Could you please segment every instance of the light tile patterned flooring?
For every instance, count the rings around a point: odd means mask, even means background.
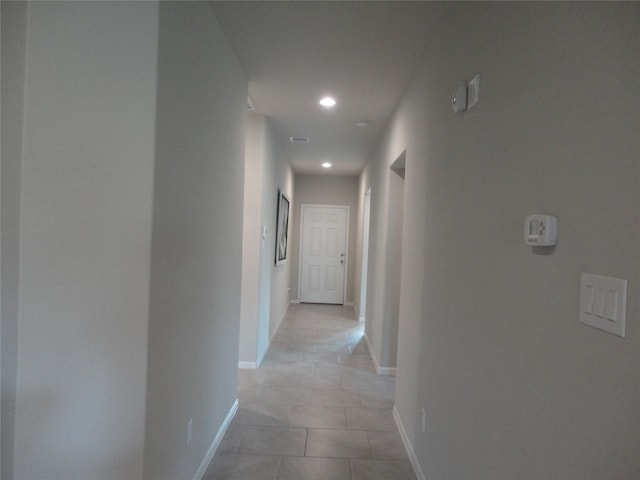
[[[204,480],[414,480],[415,476],[392,416],[395,382],[394,377],[377,375],[363,337],[363,325],[357,320],[351,307],[309,304],[291,305],[259,370],[239,370],[239,409],[205,475]]]

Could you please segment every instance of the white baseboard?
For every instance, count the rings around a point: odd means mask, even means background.
[[[236,399],[214,439],[193,479],[194,480],[202,480],[214,456],[216,451],[220,444],[226,432],[238,409],[239,404],[238,399]]]
[[[418,480],[427,480],[416,457],[415,452],[407,434],[398,412],[394,404],[392,412],[395,422],[400,434],[406,451],[409,457],[414,470],[416,474]]]
[[[258,367],[257,362],[243,361],[239,361],[238,364],[238,368],[241,369],[255,369]]]
[[[364,336],[364,338],[369,352],[374,364],[374,366],[376,370],[377,371],[379,367],[378,361],[374,350],[367,335],[365,331]]]
[[[396,368],[394,367],[379,367],[379,365],[376,369],[377,373],[380,375],[396,376]]]
[[[277,325],[276,326],[269,338],[267,351],[270,346],[274,337],[278,331],[279,327],[280,329],[281,324],[285,317],[287,313],[287,309],[285,311],[280,318]]]
[[[370,342],[366,333],[365,332],[364,336],[368,350],[373,361],[376,372],[380,375],[385,375],[396,376],[396,367],[380,367],[379,363],[374,350]]]
[[[259,368],[262,363],[264,359],[264,357],[269,348],[270,342],[269,343],[266,349],[265,349],[257,360],[256,363],[256,367],[254,368]]]
[[[286,315],[286,311],[281,317],[278,323],[270,337],[268,341],[267,347],[262,354],[257,360],[256,362],[244,361],[238,361],[238,369],[255,369],[259,368],[263,360],[265,355],[269,348],[271,344],[273,339]]]

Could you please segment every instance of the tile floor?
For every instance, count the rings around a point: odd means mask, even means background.
[[[363,325],[357,320],[351,307],[303,304],[291,305],[259,370],[239,370],[239,409],[205,475],[204,480],[414,480],[415,476],[392,416],[395,381],[394,377],[377,375],[363,337]]]

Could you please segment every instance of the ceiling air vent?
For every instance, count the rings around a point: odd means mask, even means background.
[[[310,139],[307,137],[290,137],[290,142],[293,143],[309,143]]]

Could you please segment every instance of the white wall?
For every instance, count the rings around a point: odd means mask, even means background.
[[[270,290],[270,317],[268,333],[270,338],[274,335],[288,308],[290,279],[293,262],[291,261],[293,253],[289,245],[287,254],[288,258],[285,264],[275,266],[276,223],[277,219],[277,191],[281,189],[290,200],[290,209],[295,200],[294,177],[293,170],[287,157],[280,145],[268,119],[265,125],[265,181],[262,194],[263,216],[264,222],[268,227],[268,233],[263,260],[263,271],[269,272]],[[291,210],[290,213],[288,237],[289,243],[292,236]]]
[[[355,294],[356,240],[358,236],[356,229],[358,220],[358,176],[330,175],[319,175],[297,174],[295,178],[295,189],[296,195],[295,202],[292,202],[290,215],[291,235],[289,239],[291,266],[291,301],[298,301],[299,279],[299,258],[301,207],[304,204],[333,205],[350,206],[348,258],[348,264],[346,280],[347,292],[345,302],[353,305]]]
[[[160,2],[160,17],[156,152],[151,273],[146,438],[144,478],[153,479],[193,479],[237,397],[237,375],[242,253],[244,130],[247,83],[208,4],[203,2]],[[186,446],[188,420],[193,420],[191,447]]]
[[[274,262],[277,196],[279,188],[291,199],[293,198],[293,173],[288,159],[280,146],[267,118],[257,113],[247,113],[245,171],[242,296],[240,346],[240,366],[258,366],[268,348],[270,339],[286,312],[288,305],[288,289],[291,261],[277,267]],[[262,226],[267,228],[266,238],[262,238]]]
[[[385,185],[379,173],[406,149],[405,212],[401,293],[396,408],[426,479],[630,479],[640,477],[640,411],[639,334],[640,230],[640,185],[639,48],[640,5],[636,4],[535,3],[451,4],[425,59],[361,179],[372,188],[372,224],[383,221],[381,205],[373,208],[376,190],[383,199]],[[580,272],[589,272],[629,279],[626,337],[621,339],[578,323]],[[522,223],[528,214],[543,212],[559,217],[558,247],[547,252],[535,251],[522,242]],[[466,114],[453,115],[448,102],[454,88],[479,73],[481,77],[480,103]],[[383,260],[372,244],[371,276]],[[426,434],[420,430],[420,407],[427,413]]]
[[[0,478],[13,478],[14,435],[19,307],[19,258],[20,202],[23,124],[25,57],[26,39],[26,2],[1,2],[2,27],[1,52],[2,75],[1,84],[2,115],[1,120],[1,154],[2,160],[0,169],[1,185],[1,215],[0,288],[1,307],[0,311],[1,367],[1,421]]]
[[[391,167],[404,158],[404,150],[390,151],[383,140],[373,154],[373,159],[366,164],[360,177],[359,189],[358,248],[357,256],[361,257],[362,239],[362,222],[364,194],[371,187],[370,208],[371,216],[367,292],[366,297],[365,334],[377,366],[386,369],[396,369],[398,341],[400,288],[413,289],[412,285],[401,286],[402,280],[401,276],[402,264],[401,257],[403,236],[401,230],[405,221],[404,212],[404,181]],[[360,275],[357,274],[356,290],[360,291]],[[360,273],[362,267],[360,262],[357,267]]]
[[[371,199],[370,182],[367,173],[370,168],[371,162],[367,162],[358,179],[358,188],[356,224],[355,245],[356,258],[354,264],[354,303],[357,309],[357,315],[361,321],[366,315],[366,301],[368,286],[368,282],[362,282],[363,269],[368,278],[370,239],[371,233],[367,242],[366,252],[363,250],[364,244],[364,236],[371,228]],[[365,208],[366,197],[368,197],[368,206]],[[364,220],[366,215],[368,215],[368,220]],[[365,228],[365,221],[369,224]],[[367,255],[366,260],[362,256]]]
[[[412,285],[402,285],[401,273],[404,214],[404,170],[398,171],[393,168],[388,177],[389,187],[386,239],[386,257],[385,275],[378,278],[384,287],[380,309],[372,311],[373,321],[378,323],[374,327],[373,332],[377,333],[370,342],[374,349],[378,366],[392,369],[396,367],[400,301],[401,291],[405,288],[412,288]],[[366,330],[366,336],[370,338],[370,331]]]
[[[246,81],[207,3],[105,2],[40,2],[3,5],[2,57],[3,67],[2,98],[2,369],[2,479],[157,479],[193,478],[236,399],[241,265],[242,205]],[[187,420],[193,419],[193,439],[189,450],[185,446]]]
[[[242,282],[239,358],[240,364],[255,366],[258,359],[258,339],[260,319],[266,315],[266,309],[260,305],[261,295],[261,260],[262,252],[266,244],[266,239],[262,240],[262,189],[264,174],[264,144],[265,118],[261,115],[249,113],[246,116],[244,181]]]
[[[149,269],[156,88],[158,9],[155,3],[28,3],[20,228],[20,305],[15,433],[15,479],[83,478],[141,478],[143,464]]]

